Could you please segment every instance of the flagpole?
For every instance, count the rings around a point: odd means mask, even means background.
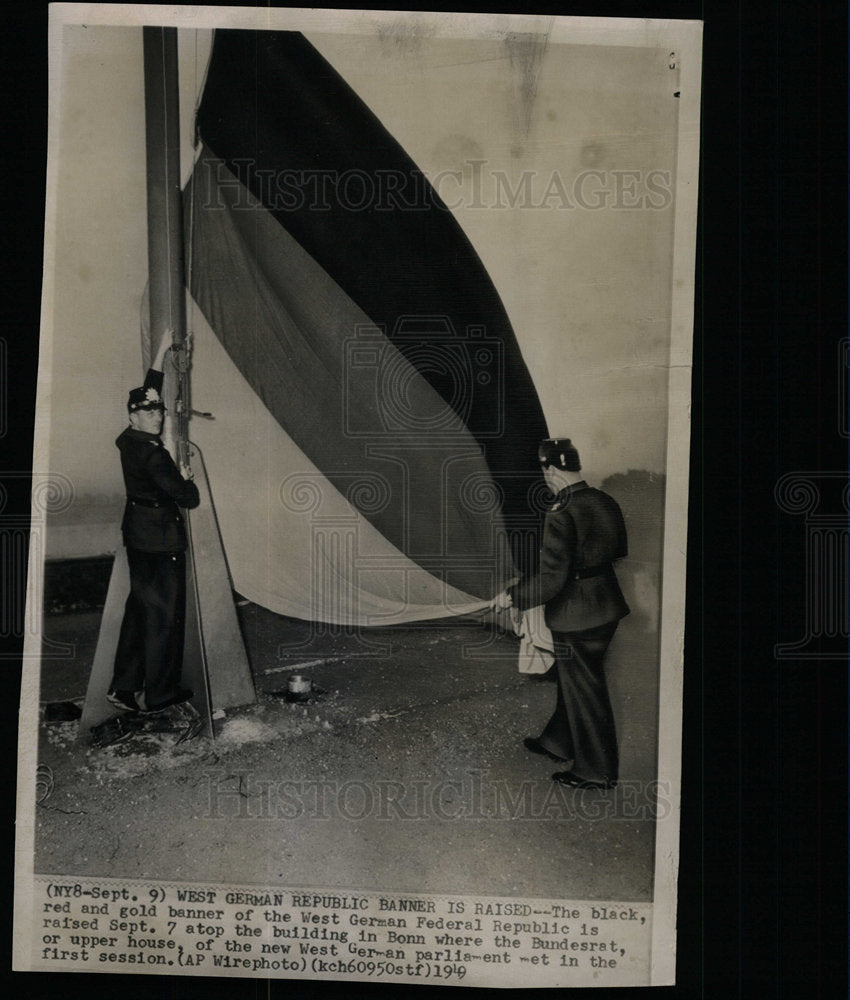
[[[194,705],[205,717],[209,736],[214,736],[213,711],[252,703],[257,698],[233,599],[232,583],[201,450],[189,441],[190,395],[190,373],[186,313],[186,279],[180,161],[178,41],[177,28],[144,27],[143,35],[145,93],[150,325],[154,345],[162,343],[162,336],[172,336],[171,364],[165,366],[165,400],[174,410],[172,437],[165,440],[181,466],[191,465],[201,502],[198,508],[184,513],[188,538],[187,563],[188,583],[183,677],[195,692]]]
[[[188,433],[186,327],[184,248],[180,167],[179,93],[177,29],[166,27],[143,27],[143,42],[146,138],[149,304],[152,354],[165,336],[171,336],[175,364],[165,366],[165,397],[175,412],[168,418],[164,432],[165,442],[180,464],[188,464]]]
[[[191,708],[195,714],[183,736],[195,735],[198,716],[208,736],[215,737],[213,713],[256,701],[251,671],[233,600],[232,585],[202,454],[188,439],[189,383],[180,155],[177,29],[146,26],[143,30],[144,91],[145,95],[148,239],[148,291],[152,355],[165,336],[172,338],[171,364],[164,365],[164,400],[177,418],[168,420],[163,432],[164,442],[180,465],[189,466],[190,455],[201,502],[197,510],[184,512],[188,537],[186,610],[183,679],[195,693]],[[87,740],[94,729],[116,715],[107,698],[126,598],[130,588],[128,561],[124,547],[119,545],[113,568],[77,738]]]

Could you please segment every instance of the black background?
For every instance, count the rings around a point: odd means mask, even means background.
[[[805,519],[781,511],[774,499],[774,484],[787,471],[846,471],[848,439],[841,437],[839,341],[847,335],[846,6],[844,2],[587,3],[533,3],[525,12],[703,19],[704,35],[701,184],[695,320],[684,720],[684,764],[677,986],[654,992],[677,997],[834,997],[846,995],[847,661],[775,660],[774,646],[805,634]],[[8,493],[6,516],[28,514],[29,483],[8,473],[30,470],[40,310],[47,97],[47,7],[40,3],[0,5],[4,110],[1,335],[8,343],[8,433],[0,439],[0,480]],[[14,639],[3,646],[0,692],[4,707],[4,850],[0,864],[2,977],[11,995],[73,998],[94,996],[228,998],[421,995],[430,987],[10,972],[15,730],[20,679]],[[452,9],[507,11],[520,8],[493,3],[476,9],[459,2]],[[598,998],[615,991],[586,991]]]

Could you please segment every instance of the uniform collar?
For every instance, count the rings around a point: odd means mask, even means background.
[[[583,479],[573,484],[568,485],[559,491],[558,497],[567,496],[578,491],[589,488],[587,483]]]
[[[160,435],[142,431],[131,426],[129,426],[125,429],[124,434],[134,439],[153,442],[161,442],[161,438]]]

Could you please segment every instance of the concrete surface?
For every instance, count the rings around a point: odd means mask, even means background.
[[[623,621],[609,653],[608,674],[621,744],[621,783],[614,792],[573,791],[554,784],[548,777],[558,766],[523,749],[522,737],[539,733],[555,704],[555,683],[518,674],[515,639],[470,622],[351,632],[290,620],[243,602],[239,614],[257,685],[258,702],[219,720],[217,740],[202,738],[176,747],[173,732],[148,733],[102,750],[75,741],[77,722],[40,724],[40,762],[51,767],[52,789],[37,809],[36,872],[151,879],[592,899],[645,900],[651,898],[655,817],[668,808],[654,788],[657,686],[657,637],[637,615]],[[43,660],[41,702],[82,699],[97,637],[99,614],[47,615],[43,631],[52,644],[69,644],[73,654]],[[288,673],[299,665],[325,693],[306,706],[291,704],[274,692],[285,691]]]

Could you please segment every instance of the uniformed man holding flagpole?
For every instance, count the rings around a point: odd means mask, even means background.
[[[165,411],[162,397],[164,357],[171,344],[171,335],[166,332],[142,386],[131,391],[128,398],[129,425],[117,438],[127,499],[121,528],[130,571],[130,588],[120,632],[108,700],[116,708],[127,713],[151,713],[188,702],[194,693],[181,685],[185,626],[187,533],[180,508],[196,508],[201,499],[187,467],[178,468],[160,437]]]

